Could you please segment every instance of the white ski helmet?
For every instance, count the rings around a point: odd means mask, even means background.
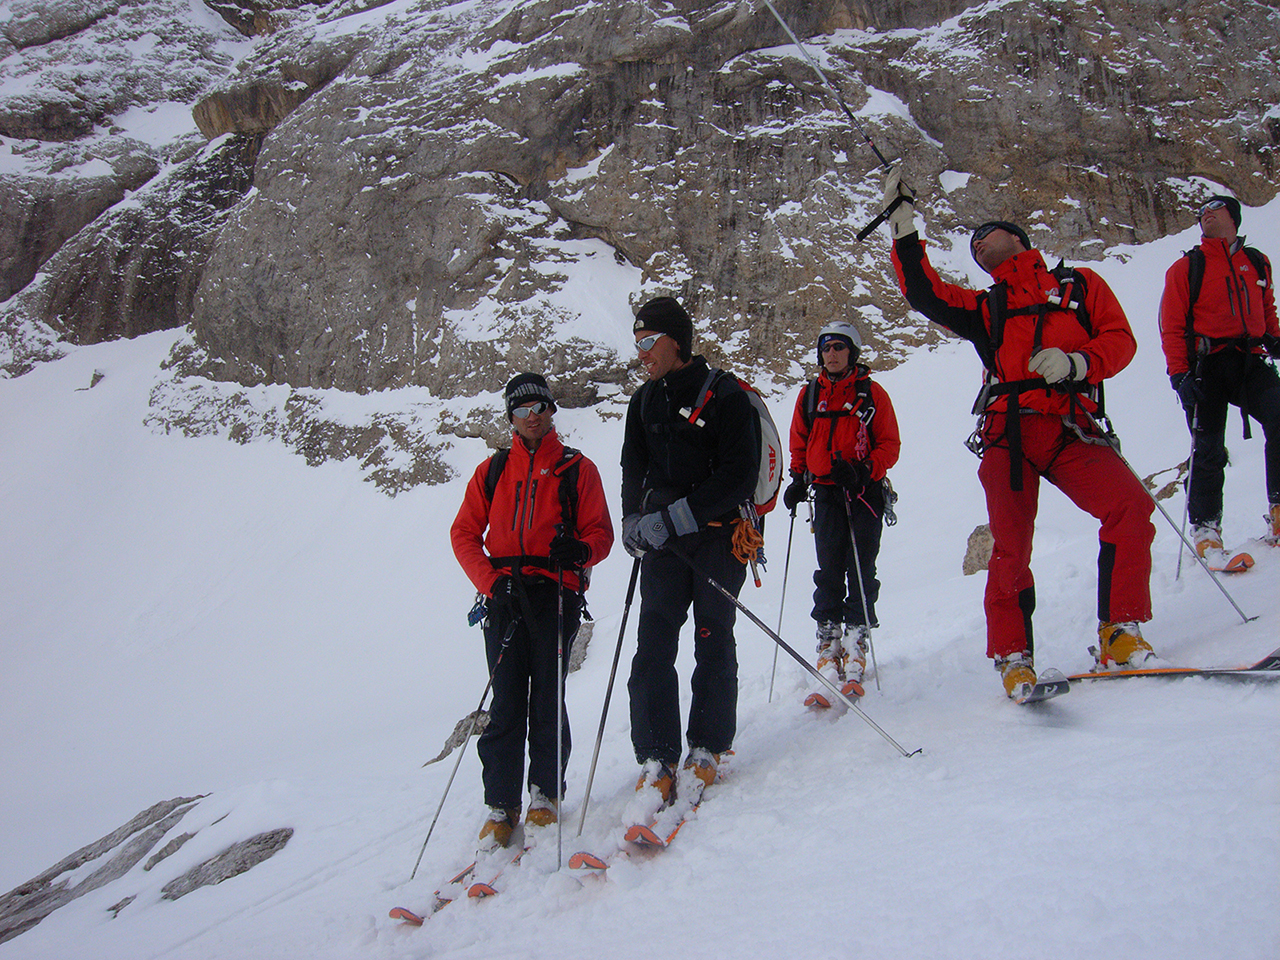
[[[823,362],[822,353],[825,342],[833,338],[845,341],[850,349],[850,365],[854,364],[859,357],[862,345],[861,337],[857,329],[852,323],[842,320],[837,320],[829,323],[820,330],[817,339],[817,361],[820,366]]]

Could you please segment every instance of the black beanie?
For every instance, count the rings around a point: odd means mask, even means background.
[[[1026,232],[1021,227],[1011,222],[994,220],[985,222],[974,229],[972,237],[976,235],[985,228],[992,227],[1002,229],[1018,237],[1026,250],[1032,250],[1032,245]],[[971,255],[977,260],[973,247],[973,239],[971,239],[970,246]]]
[[[679,347],[681,360],[688,361],[692,355],[692,344],[693,334],[692,321],[689,315],[674,297],[658,297],[643,304],[637,312],[633,326],[633,331],[648,330],[669,335],[674,339]]]
[[[552,410],[557,409],[545,378],[535,373],[521,373],[512,379],[507,385],[504,391],[506,409],[509,421],[514,409],[532,400],[543,400],[550,404]]]
[[[1237,229],[1241,226],[1242,218],[1242,209],[1239,200],[1233,197],[1222,195],[1214,195],[1205,203],[1215,200],[1222,201],[1225,205]]]

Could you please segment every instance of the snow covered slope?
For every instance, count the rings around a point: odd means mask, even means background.
[[[391,905],[425,908],[437,883],[467,860],[482,813],[478,765],[469,749],[415,881],[407,880],[448,775],[448,762],[421,769],[485,686],[480,635],[464,621],[473,596],[446,543],[463,481],[384,497],[348,462],[310,468],[279,444],[165,437],[142,426],[174,333],[84,348],[1,386],[0,657],[0,890],[9,890],[163,798],[207,794],[198,817],[218,837],[292,826],[289,845],[252,871],[169,903],[159,890],[177,868],[210,851],[184,850],[150,873],[140,868],[65,907],[0,949],[4,958],[273,958],[778,956],[927,958],[950,957],[1274,958],[1280,951],[1280,685],[1184,680],[1085,685],[1039,709],[1008,704],[983,652],[982,578],[959,575],[965,537],[985,516],[973,458],[962,448],[978,364],[967,344],[922,352],[883,376],[903,428],[903,459],[894,471],[901,522],[884,536],[878,657],[883,691],[870,684],[864,710],[917,756],[904,760],[855,716],[814,719],[800,706],[805,676],[783,656],[769,703],[774,645],[746,621],[739,623],[740,732],[731,771],[669,851],[582,884],[555,866],[554,831],[526,859],[497,900],[456,903],[415,932],[386,918]],[[1259,552],[1256,570],[1227,584],[1253,621],[1244,625],[1201,571],[1187,563],[1175,581],[1177,537],[1157,514],[1152,643],[1172,663],[1215,665],[1249,662],[1280,645],[1280,551]],[[565,849],[612,850],[634,777],[623,682],[634,643],[633,613],[583,839],[573,839],[631,561],[619,549],[596,573],[590,597],[597,635],[585,666],[568,684],[575,739]],[[1188,436],[1164,374],[1153,320],[1164,268],[1196,238],[1190,231],[1143,248],[1117,251],[1099,267],[1126,305],[1141,346],[1135,363],[1112,384],[1107,401],[1131,462],[1145,477],[1185,458]],[[1094,621],[1096,526],[1049,487],[1044,490],[1036,543],[1038,659],[1071,672],[1087,668]],[[1245,444],[1233,415],[1226,529],[1231,542],[1258,533],[1263,505],[1261,436]],[[557,414],[559,430],[598,462],[616,509],[620,423],[583,408]],[[797,522],[782,635],[807,654],[812,539]],[[767,584],[742,599],[768,623],[777,623],[788,523],[780,513],[769,520]],[[1251,241],[1280,257],[1280,204],[1244,214]],[[463,477],[486,453],[478,440],[449,451]],[[789,417],[790,391],[771,397],[779,423]],[[107,909],[134,894],[116,918]]]

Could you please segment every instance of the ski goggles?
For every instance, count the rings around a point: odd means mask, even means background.
[[[511,412],[512,416],[518,419],[526,419],[531,415],[541,415],[552,405],[545,401],[537,401],[531,404],[514,408]]]
[[[638,351],[648,351],[652,349],[660,338],[668,334],[663,333],[655,333],[636,340],[636,346]]]
[[[1220,199],[1215,199],[1206,203],[1199,208],[1198,216],[1203,217],[1205,213],[1210,211],[1225,208],[1226,202]]]
[[[971,246],[975,243],[985,238],[997,229],[1001,229],[999,225],[994,223],[991,223],[978,227],[973,234],[970,242]]]

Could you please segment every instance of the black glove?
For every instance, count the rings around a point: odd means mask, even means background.
[[[1191,412],[1199,402],[1204,401],[1204,393],[1197,379],[1188,372],[1181,372],[1170,375],[1171,385],[1176,392],[1182,405],[1187,412]]]
[[[518,605],[517,587],[513,578],[509,576],[500,576],[494,584],[487,603],[489,617],[514,614]]]
[[[850,461],[839,459],[832,462],[831,479],[834,483],[846,489],[852,494],[856,495],[862,492],[871,479],[871,473],[869,465],[865,461],[857,460]]]
[[[1280,337],[1268,334],[1262,335],[1262,345],[1269,356],[1273,358],[1280,359]]]
[[[553,565],[563,570],[578,570],[585,566],[590,558],[590,548],[585,542],[562,533],[557,533],[550,543],[549,552],[549,558]]]
[[[803,474],[794,475],[791,482],[786,488],[783,494],[783,503],[785,508],[793,514],[800,503],[807,499],[808,493],[808,485]]]

